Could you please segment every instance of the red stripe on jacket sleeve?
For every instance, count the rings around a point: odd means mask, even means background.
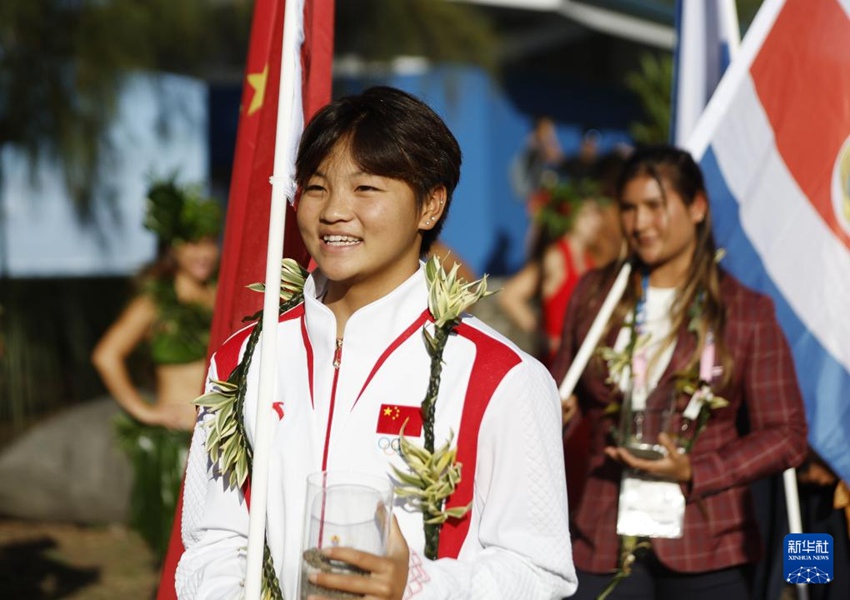
[[[462,476],[458,487],[446,503],[446,508],[465,506],[472,502],[473,496],[480,426],[487,407],[494,392],[509,371],[521,361],[518,354],[502,342],[466,324],[461,324],[456,328],[459,335],[472,341],[476,347],[476,356],[472,369],[463,408],[457,444],[457,461],[462,464]],[[443,524],[438,551],[438,558],[457,558],[470,527],[471,511],[462,518],[458,519],[451,518]]]

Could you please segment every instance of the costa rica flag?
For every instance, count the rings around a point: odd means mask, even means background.
[[[810,444],[843,480],[850,481],[850,0],[766,0],[748,31],[738,54],[724,76],[686,145],[703,169],[714,216],[714,230],[719,245],[728,251],[722,265],[747,285],[771,296],[793,353],[797,376],[805,399]]]

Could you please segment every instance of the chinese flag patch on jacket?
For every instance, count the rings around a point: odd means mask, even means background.
[[[406,406],[387,404],[383,404],[380,408],[377,424],[376,433],[392,435],[398,435],[406,420],[407,422],[404,432],[406,437],[420,437],[422,428],[422,420],[421,411],[419,406]]]

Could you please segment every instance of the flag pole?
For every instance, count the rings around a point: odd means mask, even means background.
[[[625,291],[632,268],[631,263],[627,261],[623,265],[608,294],[592,324],[584,340],[559,388],[559,393],[562,400],[566,400],[571,396],[578,381],[592,355],[617,304]]]
[[[796,472],[796,468],[788,468],[783,473],[783,483],[786,500],[787,516],[789,528],[789,533],[803,533],[802,526],[801,511],[797,483]],[[808,600],[809,597],[807,584],[795,584],[798,600]]]
[[[265,335],[261,335],[259,385],[257,398],[253,465],[251,475],[251,498],[245,588],[245,599],[260,600],[262,589],[262,571],[264,555],[269,462],[271,453],[272,421],[269,417],[277,381],[277,338],[275,334],[278,322],[281,261],[283,254],[287,199],[292,200],[295,194],[294,167],[298,139],[303,123],[300,89],[301,72],[300,48],[303,38],[302,19],[304,0],[287,0],[285,4],[280,79],[273,173],[271,179],[271,201],[262,324]]]

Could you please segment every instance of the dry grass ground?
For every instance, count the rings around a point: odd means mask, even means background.
[[[115,525],[96,527],[11,520],[0,520],[0,599],[9,600],[150,600],[154,597],[158,581],[158,569],[149,550],[137,534],[123,526]]]

